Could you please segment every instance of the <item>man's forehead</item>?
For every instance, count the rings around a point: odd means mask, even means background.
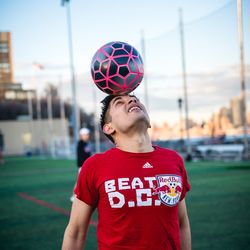
[[[135,95],[131,94],[124,94],[122,95],[118,95],[113,98],[110,103],[111,105],[117,101],[117,100],[128,97],[136,97],[134,98],[138,99]]]

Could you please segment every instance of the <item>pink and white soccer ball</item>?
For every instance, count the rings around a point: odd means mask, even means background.
[[[132,46],[128,44],[123,42],[115,41],[104,45],[98,49],[93,58],[91,64],[91,74],[94,82],[99,89],[106,93],[111,95],[126,94],[131,92],[141,83],[143,76],[143,62],[141,57],[137,50]]]

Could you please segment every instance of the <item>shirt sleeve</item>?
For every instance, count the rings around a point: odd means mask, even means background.
[[[96,207],[98,200],[98,191],[96,187],[95,168],[93,157],[89,157],[84,163],[82,167],[77,180],[76,186],[74,190],[75,193],[77,198],[89,205],[93,207]]]
[[[184,199],[186,195],[186,194],[191,188],[191,186],[188,180],[188,178],[186,170],[184,164],[183,158],[178,154],[177,153],[178,157],[178,160],[182,175],[182,192],[180,200]]]

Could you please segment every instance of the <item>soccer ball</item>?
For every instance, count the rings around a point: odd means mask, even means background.
[[[143,62],[141,57],[137,50],[133,47],[127,43],[121,42],[115,41],[117,42],[111,42],[102,46],[95,54],[92,60],[91,65],[91,74],[94,82],[99,89],[106,93],[111,95],[126,94],[131,92],[141,83],[143,76]]]

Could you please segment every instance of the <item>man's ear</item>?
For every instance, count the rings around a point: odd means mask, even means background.
[[[114,130],[115,131],[113,127],[112,127],[110,123],[106,123],[103,127],[103,131],[104,133],[109,135],[113,134]]]

